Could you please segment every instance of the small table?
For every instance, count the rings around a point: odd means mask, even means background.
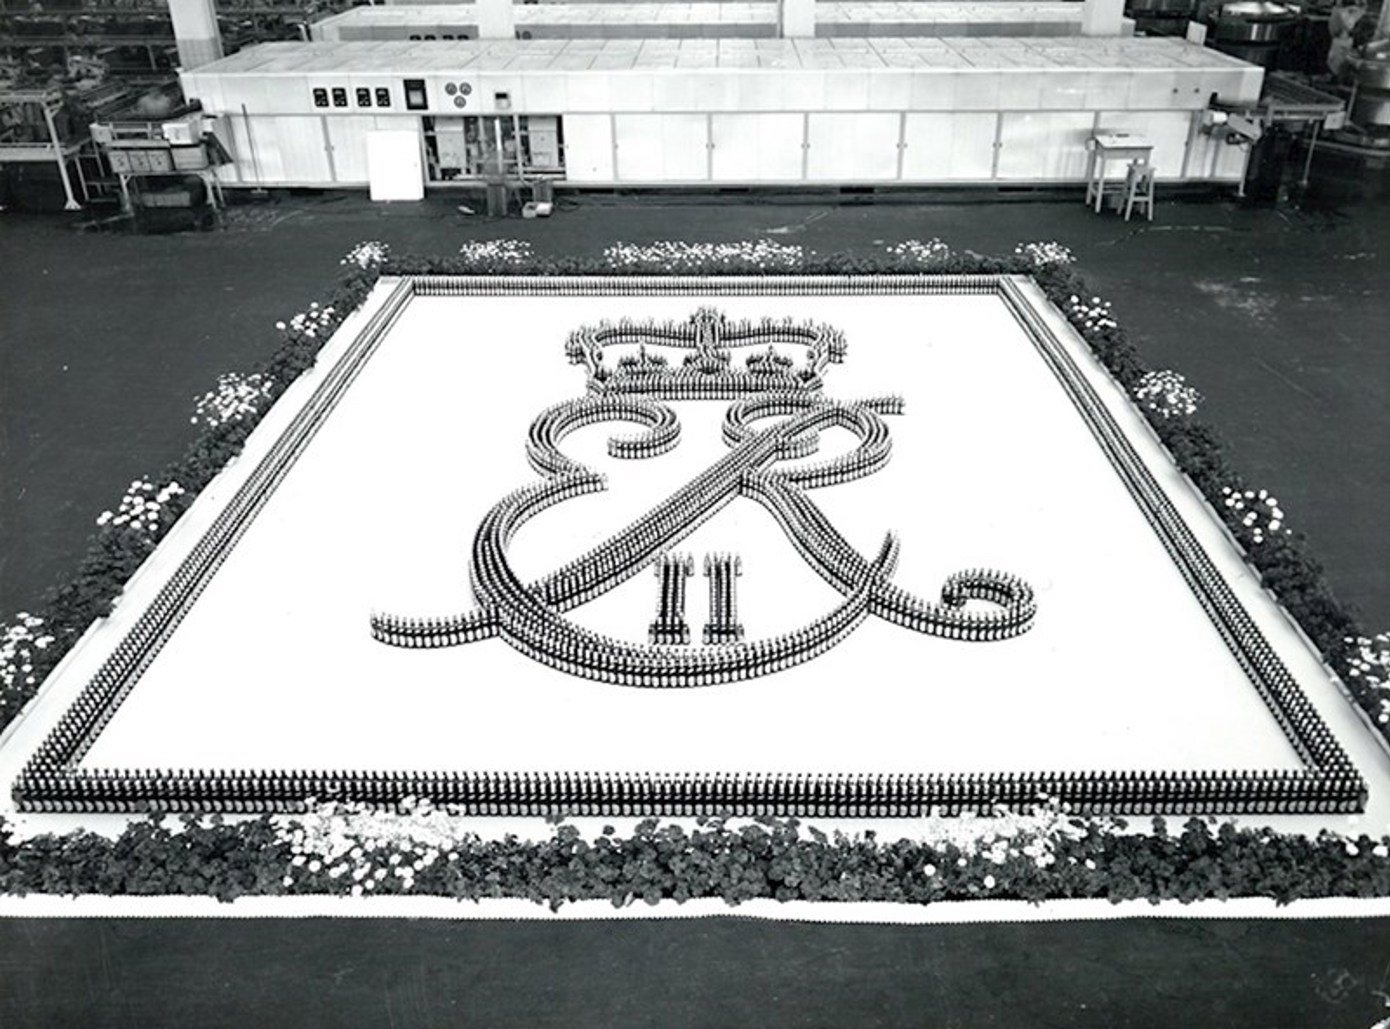
[[[1098,213],[1101,209],[1106,189],[1106,173],[1107,163],[1112,160],[1125,161],[1133,160],[1143,164],[1148,164],[1154,145],[1142,137],[1123,132],[1111,131],[1098,131],[1089,138],[1086,145],[1088,153],[1087,166],[1087,188],[1086,201],[1088,205],[1094,204],[1094,210]],[[1116,180],[1115,186],[1120,186],[1120,180]]]

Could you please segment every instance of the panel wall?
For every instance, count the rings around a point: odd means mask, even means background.
[[[1187,111],[1168,112],[1103,112],[1098,116],[1100,129],[1124,131],[1140,136],[1154,145],[1150,160],[1155,169],[1156,178],[1176,179],[1182,175],[1185,154],[1194,114]]]
[[[217,176],[224,185],[234,185],[245,181],[246,175],[242,168],[242,154],[245,138],[245,134],[239,117],[224,116],[209,120],[214,134],[233,160],[231,164],[220,166],[216,169]]]
[[[901,117],[898,113],[879,112],[871,113],[858,112],[832,113],[811,113],[808,120],[808,149],[807,178],[814,181],[891,181],[898,176],[898,147]]]
[[[799,113],[717,114],[711,116],[711,132],[713,145],[713,177],[715,181],[739,182],[756,181],[796,181],[802,178],[805,117]]]
[[[620,114],[613,117],[616,148],[617,180],[629,182],[679,182],[706,181],[708,177],[708,120],[706,114]]]
[[[1086,143],[1093,130],[1095,116],[1092,111],[1077,112],[1007,112],[1001,115],[999,155],[997,177],[1001,180],[1028,181],[1084,181],[1087,155]]]
[[[288,116],[270,119],[259,119],[252,117],[263,175],[266,181],[298,182],[331,181],[331,172],[321,119],[313,116]],[[260,131],[263,125],[270,130],[266,134],[269,138],[263,145]]]
[[[348,184],[362,184],[368,182],[366,146],[366,134],[378,126],[376,117],[328,116],[324,118],[333,160],[333,170],[337,182]],[[408,129],[409,123],[403,118],[399,127]],[[384,129],[390,125],[381,125]]]
[[[584,183],[610,182],[614,180],[612,120],[608,114],[566,114],[562,120],[563,124],[566,176],[569,181]]]
[[[1238,181],[1243,177],[1246,158],[1246,148],[1225,143],[1206,134],[1198,133],[1194,138],[1187,166],[1187,177],[1191,179],[1202,179],[1220,181]]]
[[[903,180],[938,181],[983,181],[992,177],[995,138],[999,115],[989,112],[961,113],[909,113],[906,117]]]

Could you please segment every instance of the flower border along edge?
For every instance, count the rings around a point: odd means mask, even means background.
[[[253,471],[31,757],[12,788],[17,808],[26,811],[300,811],[308,799],[390,804],[415,796],[479,815],[682,815],[721,814],[916,818],[931,812],[1030,806],[1045,794],[1083,813],[1149,814],[1354,812],[1364,809],[1367,786],[1162,490],[1061,342],[1013,277],[987,274],[896,274],[863,276],[417,276],[402,278],[260,460]],[[252,770],[180,771],[79,769],[79,763],[260,510],[415,296],[522,295],[796,295],[809,291],[834,294],[993,295],[1001,299],[1046,363],[1167,551],[1194,596],[1302,760],[1301,770],[1193,772],[1053,772],[936,774],[546,773],[443,773]]]

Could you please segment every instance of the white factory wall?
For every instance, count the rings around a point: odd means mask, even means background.
[[[562,116],[567,181],[578,184],[793,183],[1080,182],[1085,175],[1087,138],[1098,129],[1128,130],[1149,138],[1159,180],[1237,181],[1243,172],[1243,153],[1196,132],[1197,115],[1213,92],[1231,102],[1257,99],[1263,72],[1256,67],[1222,69],[1050,71],[924,69],[920,71],[675,69],[658,72],[464,72],[426,76],[429,110],[406,111],[400,73],[353,74],[329,71],[280,75],[184,73],[185,90],[219,120],[219,134],[236,160],[232,183],[275,185],[363,185],[366,181],[365,133],[373,128],[420,128],[421,115],[498,114],[498,93],[508,93],[510,113]],[[390,90],[390,108],[356,108],[357,88]],[[315,108],[313,89],[346,89],[350,107]]]
[[[643,71],[477,71],[424,75],[433,114],[494,113],[496,92],[509,93],[512,111],[542,113],[605,113],[799,111],[886,111],[1199,110],[1214,92],[1225,102],[1257,101],[1264,71],[1251,65],[1219,68],[1074,70],[1046,69],[795,70],[702,68]],[[327,71],[272,75],[184,72],[185,91],[202,99],[208,110],[237,110],[242,102],[256,114],[317,114],[311,95],[314,86],[384,86],[395,90],[392,113],[402,113],[401,78],[414,77],[409,70],[369,74]],[[474,89],[465,109],[457,108],[444,86],[466,82]]]

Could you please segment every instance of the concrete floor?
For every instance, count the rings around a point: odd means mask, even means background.
[[[114,505],[128,483],[178,456],[191,435],[191,403],[225,371],[253,366],[276,346],[275,321],[295,313],[335,275],[337,258],[358,240],[383,239],[399,252],[451,253],[466,239],[518,238],[550,253],[596,253],[611,241],[773,239],[822,251],[869,252],[905,238],[940,237],[955,248],[998,254],[1027,239],[1065,242],[1154,366],[1179,369],[1208,396],[1203,415],[1221,430],[1249,481],[1271,489],[1325,562],[1332,587],[1376,628],[1390,628],[1390,534],[1384,531],[1390,375],[1383,297],[1390,280],[1390,180],[1320,160],[1312,189],[1295,207],[1245,208],[1228,199],[1162,200],[1153,224],[1091,214],[1076,196],[1053,202],[962,202],[954,198],[833,205],[812,198],[710,201],[580,199],[546,221],[494,221],[461,215],[452,196],[387,208],[354,196],[279,197],[234,209],[226,231],[158,237],[75,234],[63,218],[0,215],[0,619],[28,605],[77,560],[98,512]],[[800,927],[733,922],[433,927],[398,921],[365,931],[310,922],[213,929],[205,923],[90,923],[0,920],[0,1025],[112,1024],[371,1025],[541,1024],[1068,1025],[1367,1027],[1383,1016],[1390,926],[1372,919],[1321,924],[1188,922],[1031,927]]]
[[[453,253],[465,239],[523,238],[543,253],[595,254],[614,241],[771,239],[823,252],[871,252],[904,238],[940,237],[957,250],[1005,253],[1021,240],[1055,239],[1070,246],[1095,290],[1109,299],[1151,365],[1181,370],[1208,398],[1201,414],[1227,438],[1237,468],[1279,497],[1295,529],[1307,533],[1338,595],[1359,609],[1371,628],[1390,628],[1390,533],[1383,532],[1384,444],[1390,437],[1390,349],[1385,346],[1383,287],[1390,279],[1390,204],[1383,174],[1348,191],[1345,178],[1315,168],[1315,192],[1298,208],[1244,208],[1229,199],[1162,203],[1153,224],[1095,215],[1077,202],[954,203],[662,202],[592,198],[568,204],[552,219],[497,221],[461,215],[448,195],[418,204],[375,206],[356,195],[285,197],[233,209],[227,230],[166,236],[76,235],[57,218],[1,216],[0,261],[6,283],[0,338],[0,613],[30,605],[75,560],[98,512],[114,504],[128,483],[176,457],[189,438],[191,404],[224,370],[251,367],[276,346],[274,322],[295,312],[333,278],[339,256],[360,239],[382,239],[400,253]]]

